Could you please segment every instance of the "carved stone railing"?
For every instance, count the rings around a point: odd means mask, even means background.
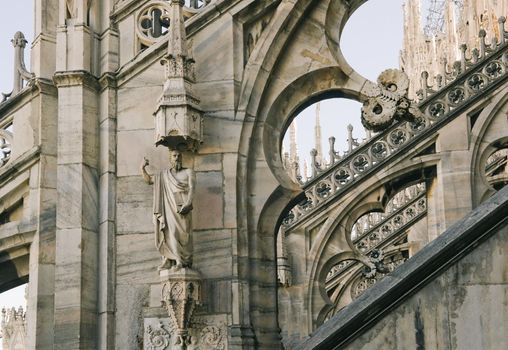
[[[386,218],[371,229],[353,241],[355,248],[363,254],[366,255],[374,249],[384,245],[386,241],[390,241],[397,237],[400,232],[405,230],[416,222],[427,213],[427,203],[425,195],[425,191],[417,197],[398,210],[386,217]]]
[[[427,208],[426,191],[423,186],[413,198],[409,198],[405,203],[389,213],[367,230],[352,240],[355,249],[363,256],[367,257],[375,250],[384,250],[392,243],[399,240],[408,229],[427,214]],[[328,273],[325,282],[327,285],[352,266],[361,261],[349,259],[340,262],[332,267]]]
[[[359,146],[343,157],[331,163],[324,169],[319,169],[313,178],[303,185],[306,199],[292,209],[282,222],[288,230],[347,190],[379,169],[388,162],[403,154],[418,142],[424,139],[452,120],[486,93],[494,89],[508,79],[508,44],[502,35],[502,41],[496,45],[497,49],[489,48],[482,44],[478,55],[474,55],[465,65],[465,69],[449,84],[420,102],[419,107],[422,113],[414,122],[403,121],[395,123],[387,129]]]
[[[22,32],[17,31],[14,36],[14,37],[11,41],[14,47],[14,71],[13,88],[11,92],[7,93],[2,93],[2,102],[6,101],[9,98],[11,98],[19,93],[23,89],[24,85],[30,82],[34,77],[33,73],[28,72],[25,66],[24,59],[24,50],[26,46],[27,42]]]

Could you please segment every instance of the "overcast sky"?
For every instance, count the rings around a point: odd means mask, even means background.
[[[398,67],[398,58],[402,40],[402,0],[370,0],[351,17],[345,28],[341,44],[345,56],[351,66],[364,76],[375,81],[379,73],[385,69]],[[0,92],[8,92],[12,90],[13,62],[13,49],[10,41],[18,30],[22,31],[29,42],[27,49],[29,48],[33,39],[33,15],[32,0],[19,0],[11,1],[3,0],[0,5]],[[360,103],[352,101],[327,100],[322,102],[321,109],[321,116],[323,143],[323,151],[327,152],[328,138],[333,135],[337,138],[337,149],[344,150],[346,142],[346,125],[350,123],[355,126],[355,136],[359,138],[365,137],[360,121]],[[315,106],[310,106],[307,110],[302,112],[298,119],[298,139],[301,155],[306,157],[314,146],[313,134],[314,124]],[[0,294],[0,306],[18,306],[24,303],[24,286],[15,290]],[[26,62],[27,68],[30,66],[28,58]]]
[[[399,68],[399,53],[401,49],[403,36],[403,21],[402,8],[403,0],[370,0],[360,7],[349,20],[345,27],[341,40],[341,48],[345,57],[351,66],[363,76],[371,80],[376,81],[379,74],[387,68]],[[341,151],[347,150],[347,125],[350,124],[354,126],[353,136],[360,141],[365,137],[365,132],[360,121],[361,106],[360,102],[344,99],[329,99],[321,102],[322,149],[326,159],[329,148],[328,139],[332,136],[336,137],[335,149]],[[305,158],[309,165],[310,173],[310,150],[314,147],[315,105],[311,105],[296,117],[297,131],[297,141],[301,164]],[[284,140],[285,149],[288,150],[289,142],[287,135]]]

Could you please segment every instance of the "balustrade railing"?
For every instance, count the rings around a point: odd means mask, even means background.
[[[395,241],[399,240],[408,229],[410,227],[427,214],[427,208],[426,191],[425,186],[417,186],[417,192],[412,196],[406,197],[404,202],[390,210],[385,215],[377,216],[378,220],[364,231],[352,237],[352,243],[356,250],[363,256],[367,257],[375,250],[381,251],[387,247]],[[332,267],[326,276],[325,284],[329,284],[350,267],[360,262],[360,261],[349,259],[340,262]]]
[[[395,123],[387,129],[368,140],[341,157],[331,157],[329,164],[323,167],[315,167],[313,176],[302,186],[305,192],[306,199],[294,207],[283,220],[286,229],[290,229],[321,207],[349,189],[360,180],[365,178],[397,155],[402,154],[418,141],[423,139],[455,117],[484,94],[496,87],[508,77],[508,34],[504,29],[504,18],[500,18],[500,24],[502,31],[501,40],[490,46],[486,46],[484,33],[480,32],[480,51],[473,50],[472,58],[466,58],[465,53],[460,64],[461,70],[454,70],[454,79],[437,91],[428,88],[424,94],[425,99],[418,104],[422,113],[412,122],[402,121]],[[332,147],[330,153],[335,152]]]

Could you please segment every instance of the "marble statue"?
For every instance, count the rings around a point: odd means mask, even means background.
[[[145,158],[141,166],[142,175],[146,183],[154,185],[154,204],[153,208],[156,246],[162,256],[163,261],[159,269],[179,269],[183,267],[191,267],[192,261],[192,234],[191,212],[193,208],[192,203],[194,191],[195,175],[193,169],[182,168],[182,154],[176,150],[169,150],[169,157],[170,168],[162,170],[157,174],[150,175],[145,168],[149,165],[149,160]]]

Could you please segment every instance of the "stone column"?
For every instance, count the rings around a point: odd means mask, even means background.
[[[30,260],[29,283],[27,303],[27,340],[26,349],[53,350],[54,332],[55,254],[57,181],[56,177],[57,157],[57,91],[50,81],[36,79],[35,84],[40,95],[32,103],[32,111],[35,133],[39,137],[38,142],[40,149],[40,160],[38,166],[33,169],[30,180],[31,206],[36,210],[37,222],[37,232],[30,247]]]
[[[55,71],[56,63],[56,30],[58,23],[59,0],[34,0],[35,10],[35,23],[34,40],[32,45],[31,60],[31,71],[38,77],[51,79]]]
[[[112,0],[103,0],[92,4],[92,13],[98,12],[97,29],[96,31],[102,33],[99,40],[99,59],[97,63],[100,74],[100,83],[101,89],[99,99],[99,137],[100,141],[99,156],[99,215],[98,305],[98,349],[115,349],[116,269],[115,261],[116,251],[115,227],[116,217],[116,153],[117,141],[116,137],[117,127],[117,88],[114,73],[119,68],[119,34],[109,17],[116,1]]]
[[[99,184],[98,161],[99,154],[98,131],[98,101],[97,94],[99,87],[96,79],[87,71],[57,73],[54,78],[58,88],[58,121],[57,216],[55,283],[55,349],[97,349],[97,335],[98,269],[99,197],[98,190]]]
[[[98,65],[97,61],[96,34],[91,24],[96,22],[98,13],[92,11],[92,6],[98,1],[80,0],[59,0],[59,24],[57,32],[57,72],[53,78],[58,90],[58,109],[57,230],[56,235],[54,349],[98,349],[98,296],[99,280],[98,276],[99,256],[99,97],[100,86],[94,72]]]

